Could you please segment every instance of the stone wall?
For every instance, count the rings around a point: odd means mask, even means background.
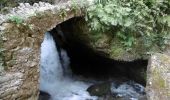
[[[33,31],[32,33],[31,30],[27,29],[27,27],[21,25],[17,27],[15,24],[7,23],[5,23],[9,26],[10,26],[6,31],[4,35],[4,36],[6,39],[3,44],[4,46],[5,51],[4,52],[5,60],[4,58],[5,64],[5,73],[4,71],[2,75],[4,75],[0,77],[4,79],[0,81],[2,82],[0,84],[2,86],[0,89],[1,93],[0,94],[0,98],[3,98],[3,100],[10,100],[15,98],[18,100],[25,100],[28,98],[33,98],[33,100],[37,100],[35,98],[38,94],[38,81],[39,73],[38,75],[39,55],[39,50],[43,34],[37,33]]]
[[[20,4],[20,6],[14,9],[9,14],[5,15],[0,15],[1,23],[0,21],[1,25],[0,28],[2,37],[1,38],[2,44],[0,47],[2,55],[0,58],[2,58],[3,64],[1,64],[0,69],[1,67],[0,74],[0,100],[15,100],[13,99],[22,100],[37,100],[38,94],[38,90],[39,68],[40,52],[40,46],[45,32],[53,28],[58,24],[66,20],[76,16],[81,16],[82,14],[81,9],[76,8],[76,12],[72,7],[71,3],[69,0],[65,0],[68,2],[65,2],[59,5],[52,5],[40,2],[39,4],[35,4],[32,6],[28,4]],[[17,20],[8,20],[9,16],[20,16],[19,20],[22,20],[22,23],[17,23]],[[81,3],[76,3],[79,4]]]
[[[148,100],[170,100],[170,56],[166,54],[163,54],[157,53],[153,55],[152,55],[149,61],[147,72],[147,86],[146,88],[147,92],[147,96]]]

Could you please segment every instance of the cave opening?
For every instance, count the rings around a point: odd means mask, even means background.
[[[111,100],[116,97],[117,99],[116,93],[118,94],[122,93],[127,95],[129,95],[124,97],[127,98],[132,97],[137,98],[134,96],[139,96],[139,94],[143,95],[144,90],[145,89],[140,86],[141,85],[135,84],[138,83],[144,86],[146,85],[146,72],[148,61],[149,60],[144,60],[140,59],[133,61],[127,62],[129,61],[120,61],[109,58],[106,53],[99,51],[95,50],[88,45],[88,39],[79,37],[77,34],[79,34],[82,30],[76,28],[80,27],[82,27],[78,24],[84,22],[82,23],[86,24],[84,18],[82,17],[74,17],[58,25],[50,31],[45,34],[45,39],[43,40],[49,43],[53,43],[52,42],[48,42],[49,41],[51,35],[55,43],[58,54],[58,57],[56,57],[56,61],[53,58],[52,62],[50,58],[45,58],[45,65],[48,61],[53,67],[55,62],[55,65],[58,60],[61,64],[61,66],[65,66],[61,63],[65,63],[63,59],[65,59],[69,58],[69,68],[65,67],[61,67],[63,68],[63,72],[70,69],[72,73],[67,75],[80,76],[87,79],[88,79],[102,82],[102,85],[95,85],[90,86],[85,83],[84,82],[82,86],[82,83],[78,81],[74,82],[75,79],[70,79],[73,77],[61,77],[63,76],[58,74],[55,74],[59,75],[57,79],[51,82],[46,79],[47,83],[43,81],[44,83],[43,84],[49,86],[45,86],[47,91],[41,91],[40,94],[40,99],[38,100],[49,100],[47,99],[42,99],[41,94],[42,95],[46,95],[45,97],[49,98],[49,93],[52,98],[53,96],[52,100],[57,100],[55,99],[54,99],[58,92],[62,93],[56,98],[62,100],[75,100],[70,97],[68,98],[70,99],[62,99],[59,96],[63,95],[63,93],[63,91],[68,92],[68,88],[71,94],[69,94],[65,93],[64,95],[72,95],[80,96],[80,98],[84,98],[80,95],[82,94],[86,94],[84,91],[89,92],[91,96],[103,96],[104,94],[104,100],[107,100],[105,96],[106,95],[110,95],[109,98],[113,98]],[[55,70],[47,69],[49,70],[49,74],[54,75],[56,71],[56,73],[60,73],[62,74],[62,70],[59,67]],[[88,98],[90,98],[90,100],[99,100],[97,99],[92,99],[87,95],[85,99],[75,99],[78,100],[85,100]],[[55,56],[55,54],[52,54],[50,51],[46,50],[50,55]],[[112,81],[117,82],[118,85],[112,84]],[[80,88],[81,92],[75,91],[75,90]],[[47,49],[52,48],[48,46],[52,44],[48,44]],[[55,87],[59,88],[58,90],[52,89]],[[136,82],[136,83],[131,82],[127,82],[129,80]],[[65,57],[63,57],[62,52],[64,52]],[[55,79],[55,77],[48,75],[54,79]],[[133,91],[128,91],[128,89],[126,88],[128,88]],[[41,64],[41,68],[45,66]],[[110,93],[110,91],[114,92],[115,93]],[[41,75],[41,69],[40,71],[40,77]],[[126,90],[126,93],[122,92]],[[49,67],[50,68],[51,67],[47,65],[47,67]],[[47,71],[42,68],[42,70]],[[61,79],[66,78],[66,80]],[[122,87],[126,87],[124,88],[122,90]],[[126,82],[125,85],[123,82]],[[132,99],[128,99],[126,100],[130,100]],[[124,84],[120,85],[122,83]],[[48,95],[45,94],[48,93]],[[41,81],[40,84],[41,86]],[[55,84],[52,83],[57,83]],[[59,87],[64,87],[62,88]],[[95,88],[97,87],[98,89]],[[52,88],[50,89],[47,88]]]
[[[80,27],[78,30],[77,28],[82,26],[79,26],[79,23],[82,23],[87,24],[84,19],[83,17],[74,17],[56,26],[56,28],[55,28],[50,31],[52,34],[57,44],[58,45],[62,48],[63,48],[67,51],[68,55],[70,58],[70,65],[72,72],[76,75],[80,75],[89,78],[101,79],[105,79],[108,80],[109,78],[113,78],[120,79],[118,78],[133,80],[145,86],[146,84],[146,72],[148,61],[149,60],[144,60],[140,59],[133,61],[127,62],[129,61],[120,61],[108,58],[105,53],[98,51],[96,51],[93,49],[88,45],[87,45],[89,41],[87,39],[83,39],[79,37],[78,38],[79,30],[81,33]],[[61,36],[61,32],[62,30],[62,34]]]

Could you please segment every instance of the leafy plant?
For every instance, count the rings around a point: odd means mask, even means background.
[[[79,9],[78,4],[77,6],[77,1],[76,0],[72,0],[71,5],[72,8],[71,8],[74,13],[76,14]]]
[[[170,32],[170,1],[168,0],[97,0],[94,5],[87,8],[86,20],[89,24],[91,30],[96,32],[100,33],[108,31],[112,31],[113,35],[118,37],[122,42],[121,42],[125,47],[126,48],[130,48],[135,45],[137,37],[142,37],[143,43],[144,45],[145,43],[146,48],[150,48],[151,46],[156,45],[162,48],[164,48],[167,42],[170,38],[169,36]]]
[[[59,15],[63,20],[64,20],[67,15],[66,11],[64,10],[66,9],[61,9]]]

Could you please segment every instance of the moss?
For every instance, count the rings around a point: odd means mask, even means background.
[[[89,31],[87,34],[87,36],[83,38],[88,38],[90,42],[89,42],[90,44],[94,49],[102,51],[109,55],[110,58],[121,60],[131,61],[131,60],[144,58],[144,59],[148,58],[147,56],[147,52],[146,52],[147,50],[144,46],[140,39],[136,39],[137,41],[135,45],[130,49],[125,47],[121,42],[118,37],[114,36],[111,32],[102,33],[100,32],[93,32]],[[84,31],[87,32],[87,30]]]
[[[163,77],[162,78],[160,71],[161,73],[161,69],[155,69],[153,72],[153,78],[156,86],[154,86],[161,89],[165,89],[166,85],[166,83]]]
[[[164,64],[170,64],[170,60],[169,56],[163,55],[161,57],[160,55],[160,60],[164,62],[166,63]],[[169,68],[170,71],[170,67],[166,67]]]
[[[168,81],[169,80],[168,76],[167,76],[170,70],[169,67],[170,63],[170,59],[169,56],[168,56],[165,54],[161,54],[157,53],[155,59],[158,59],[156,60],[155,61],[155,62],[153,66],[150,67],[153,68],[152,75],[152,81],[154,84],[153,83],[153,88],[159,90],[157,91],[164,92],[166,97],[167,95],[168,97],[168,93],[170,93],[169,90],[165,90],[168,89],[169,89],[168,84],[169,84]],[[157,57],[159,58],[156,58]]]
[[[126,48],[121,42],[118,37],[116,37],[112,38],[112,39],[109,50],[110,51],[109,53],[111,58],[116,59],[122,60],[129,61],[137,59],[145,58],[142,56],[147,56],[143,54],[145,54],[145,50],[143,50],[143,47],[138,45],[139,44],[135,44],[132,48]]]
[[[146,51],[147,51],[144,47],[143,49],[143,44],[140,39],[137,39],[136,45],[133,46],[132,49],[127,50],[123,45],[119,39],[118,37],[114,36],[112,32],[110,31],[105,32],[105,33],[95,31],[97,32],[95,32],[90,30],[86,21],[82,19],[81,20],[77,19],[74,23],[72,26],[74,27],[74,32],[73,32],[75,37],[80,39],[81,40],[86,41],[83,43],[85,43],[95,50],[98,51],[100,51],[108,57],[113,59],[120,60],[131,61],[137,59],[143,59],[141,58],[147,59]]]
[[[105,52],[109,52],[108,51],[110,47],[109,48],[110,44],[110,40],[111,40],[108,35],[104,34],[100,33],[102,34],[92,33],[91,32],[90,38],[92,42],[93,43],[91,43],[93,47],[99,50],[101,49],[105,51]]]
[[[159,87],[164,88],[165,88],[165,80],[161,77],[157,80],[159,80]]]
[[[111,53],[111,57],[117,58],[120,59],[123,55],[125,51],[123,50],[124,49],[116,46],[112,46],[111,51],[110,55]]]

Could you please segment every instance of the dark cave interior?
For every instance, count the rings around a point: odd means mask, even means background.
[[[79,38],[74,34],[73,33],[77,32],[75,28],[79,26],[75,24],[78,23],[80,21],[85,20],[81,17],[75,17],[73,18],[68,20],[58,25],[54,29],[49,32],[52,33],[52,34],[56,42],[57,46],[61,47],[59,48],[63,48],[67,51],[69,58],[70,56],[71,68],[71,69],[75,75],[80,75],[86,77],[101,79],[108,79],[113,77],[115,78],[124,77],[137,82],[145,86],[146,85],[146,81],[144,77],[145,74],[146,76],[146,70],[148,62],[148,60],[141,60],[141,59],[129,62],[127,61],[119,61],[111,59],[106,57],[105,54],[94,50],[87,45],[86,42],[89,42]],[[64,33],[62,34],[61,35],[61,30]]]

